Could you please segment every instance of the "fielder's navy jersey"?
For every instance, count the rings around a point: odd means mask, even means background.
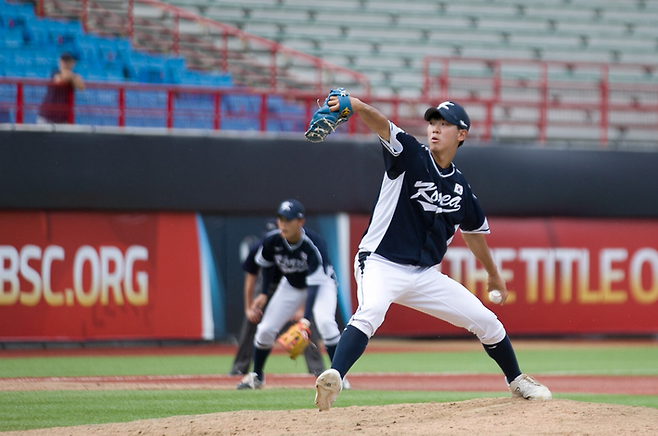
[[[256,263],[262,267],[264,280],[268,277],[274,268],[278,269],[293,287],[304,290],[307,286],[318,285],[333,276],[333,268],[327,254],[326,244],[323,238],[313,231],[302,229],[302,237],[296,244],[292,245],[285,239],[278,229],[267,234],[256,255]]]
[[[440,263],[457,229],[467,233],[489,233],[489,226],[479,203],[462,173],[452,163],[448,169],[440,169],[436,164],[428,148],[391,122],[390,143],[380,138],[383,147],[386,170],[369,225],[359,245],[359,251],[374,252],[396,263],[423,266],[432,266]]]
[[[256,255],[262,244],[262,240],[255,244],[251,247],[249,252],[242,264],[242,269],[246,272],[258,276],[255,288],[256,293],[264,293],[270,296],[274,293],[276,286],[280,281],[281,277],[281,273],[277,268],[269,281],[270,283],[267,289],[263,289],[262,286],[263,279],[260,274],[261,267],[256,262]]]

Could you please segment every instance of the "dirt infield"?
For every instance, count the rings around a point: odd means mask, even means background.
[[[108,377],[57,377],[35,378],[8,378],[0,379],[0,391],[76,390],[165,389],[234,389],[239,377],[223,375],[190,375],[188,376],[130,376]],[[373,374],[355,373],[348,377],[353,388],[364,390],[397,390],[505,392],[505,385],[502,376],[486,374],[391,374]],[[640,395],[658,395],[658,377],[646,376],[623,377],[607,376],[545,376],[538,378],[555,392],[570,393],[617,394]],[[266,388],[312,388],[315,380],[313,376],[306,374],[269,374],[266,380]]]

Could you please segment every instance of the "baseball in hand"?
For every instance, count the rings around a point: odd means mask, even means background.
[[[498,290],[493,290],[489,292],[489,300],[493,303],[498,304],[502,302],[503,298],[501,292]]]

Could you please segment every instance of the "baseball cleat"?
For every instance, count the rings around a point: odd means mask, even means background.
[[[513,395],[530,400],[552,400],[552,395],[549,389],[545,386],[537,381],[532,377],[526,374],[522,374],[509,384],[509,388]]]
[[[342,390],[351,390],[351,385],[347,378],[345,376],[342,381]]]
[[[254,390],[257,389],[261,389],[265,384],[264,380],[260,380],[255,372],[251,372],[243,377],[236,387],[239,390],[250,389]]]
[[[338,371],[332,368],[325,371],[316,379],[316,390],[315,403],[321,412],[329,410],[341,391],[342,389],[342,382],[341,377]]]

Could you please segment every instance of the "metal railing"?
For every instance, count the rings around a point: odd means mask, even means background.
[[[530,85],[513,87],[507,91],[501,78],[498,94],[485,97],[474,93],[472,85],[467,91],[456,89],[429,93],[428,97],[413,99],[366,97],[354,94],[376,107],[393,122],[424,141],[427,125],[422,116],[426,109],[446,99],[458,101],[466,107],[473,125],[469,133],[469,141],[484,143],[493,142],[512,143],[516,142],[554,144],[581,144],[605,147],[636,145],[658,148],[658,104],[648,104],[643,101],[620,102],[616,92],[641,92],[644,99],[658,98],[656,87],[646,85],[610,84],[606,86],[583,84],[580,90],[597,101],[587,101],[573,88],[567,89],[565,97],[575,97],[576,102],[556,100],[548,90],[555,89],[547,83],[539,91]],[[87,81],[85,91],[76,91],[72,103],[50,108],[60,111],[69,124],[122,127],[148,127],[170,129],[189,129],[273,132],[304,132],[317,106],[317,100],[325,98],[326,92],[291,91],[281,92],[269,89],[221,88]],[[50,81],[42,79],[0,78],[0,123],[29,124],[36,123]],[[357,115],[338,129],[332,138],[339,135],[363,135],[372,133]],[[527,97],[526,91],[532,94],[549,95],[544,98]],[[621,133],[629,133],[627,138],[614,137]],[[607,90],[608,96],[601,95],[602,89]]]
[[[155,52],[184,55],[192,67],[230,72],[236,84],[248,85],[250,91],[239,92],[254,95],[275,94],[302,105],[307,120],[315,109],[315,100],[323,97],[330,88],[343,85],[354,94],[373,103],[392,120],[416,136],[425,137],[425,125],[422,115],[425,109],[447,99],[456,100],[467,108],[473,125],[468,137],[481,142],[519,142],[594,144],[601,147],[640,144],[658,148],[658,65],[644,65],[608,63],[426,57],[423,69],[424,92],[417,98],[382,98],[371,95],[367,76],[232,27],[156,0],[127,0],[122,10],[110,10],[102,5],[109,0],[38,0],[38,10],[41,15],[79,17],[85,28],[96,33],[128,36],[136,47],[143,47]],[[215,95],[230,95],[232,91],[213,91],[163,86],[164,93],[209,93]],[[368,129],[360,122],[348,123],[350,133],[367,133]],[[258,114],[259,125],[264,125],[268,111]],[[128,90],[133,85],[99,85]],[[174,97],[167,99],[167,106],[176,107]],[[163,127],[176,127],[176,122],[169,121]],[[177,115],[172,111],[165,119],[173,120]],[[221,123],[214,123],[211,128],[223,128]],[[120,116],[116,124],[122,126]],[[128,107],[116,111],[129,111]]]
[[[236,83],[256,88],[319,91],[324,92],[340,83],[353,89],[363,95],[370,95],[369,78],[363,74],[243,31],[233,27],[157,0],[126,0],[124,8],[111,10],[103,4],[103,0],[37,0],[37,14],[41,16],[75,18],[80,20],[84,29],[95,33],[129,38],[134,47],[157,53],[184,56],[192,68],[232,73]],[[137,5],[142,9],[136,12]]]
[[[438,101],[457,99],[482,121],[480,135],[484,141],[523,138],[533,139],[542,143],[560,141],[596,141],[602,148],[612,143],[645,143],[658,147],[658,64],[633,64],[520,60],[516,59],[479,59],[426,57],[424,64],[425,97]]]
[[[286,131],[304,131],[310,116],[315,109],[316,94],[293,93],[278,94],[269,90],[253,90],[163,85],[151,85],[140,83],[87,82],[85,91],[67,91],[74,94],[74,98],[48,102],[44,101],[49,86],[55,86],[47,79],[0,78],[0,122],[19,124],[34,124],[47,112],[56,114],[59,121],[49,121],[53,123],[123,127],[190,128],[213,130]]]

